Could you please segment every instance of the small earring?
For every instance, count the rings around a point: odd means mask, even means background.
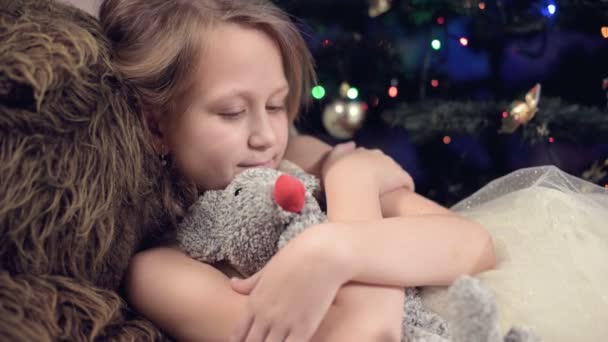
[[[168,163],[166,158],[168,154],[168,153],[165,152],[166,150],[164,143],[161,147],[161,155],[160,153],[161,165],[164,167],[166,167]]]

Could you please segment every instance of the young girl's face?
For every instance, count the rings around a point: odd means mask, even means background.
[[[235,24],[221,24],[207,36],[189,106],[185,112],[173,116],[160,125],[165,144],[169,149],[177,166],[186,177],[195,181],[201,190],[224,188],[239,172],[251,167],[277,167],[285,152],[288,136],[288,117],[286,109],[286,102],[289,89],[283,67],[282,56],[277,44],[263,31]]]

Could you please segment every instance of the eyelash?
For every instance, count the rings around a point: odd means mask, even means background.
[[[284,106],[269,106],[265,108],[269,111],[274,112],[284,111],[287,108]]]
[[[219,113],[220,116],[231,119],[237,118],[239,116],[246,111],[242,110],[238,112],[225,112]]]
[[[246,110],[242,110],[238,112],[224,112],[218,114],[220,115],[229,118],[235,118],[244,113],[245,111]],[[285,106],[267,106],[266,109],[270,112],[281,112],[287,109],[286,108]]]

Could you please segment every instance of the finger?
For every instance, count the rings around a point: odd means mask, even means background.
[[[230,340],[232,342],[240,342],[244,341],[248,333],[253,322],[253,317],[247,313],[247,317],[243,319],[238,323]]]
[[[334,161],[339,159],[345,155],[355,150],[355,146],[354,143],[347,143],[343,144],[339,144],[334,147],[330,152],[327,157],[328,162],[329,161]]]
[[[283,342],[287,339],[288,335],[288,330],[275,328],[268,335],[265,341],[266,342]]]
[[[341,154],[353,151],[356,147],[355,143],[351,141],[351,142],[344,143],[338,144],[332,149],[331,154],[336,155],[341,155]]]
[[[292,334],[291,334],[283,341],[286,342],[305,342],[308,340],[304,339],[303,339]]]
[[[245,279],[232,278],[230,283],[233,290],[241,294],[246,295],[250,294],[257,284],[260,278],[261,272],[259,272]]]
[[[415,183],[412,177],[409,173],[405,172],[405,187],[409,190],[413,192],[415,191]]]
[[[341,143],[336,145],[335,148],[338,148],[342,150],[354,150],[356,147],[356,143],[353,141],[348,141],[350,142]]]
[[[245,342],[264,342],[269,332],[269,329],[267,325],[262,323],[260,320],[254,320],[250,330],[249,330],[247,338],[246,337]]]
[[[288,331],[288,335],[284,342],[306,342],[310,340],[313,336],[316,329],[309,325],[302,322],[304,324],[300,324],[292,329]]]

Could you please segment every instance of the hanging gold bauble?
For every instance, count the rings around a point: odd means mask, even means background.
[[[351,87],[349,83],[347,82],[342,82],[340,85],[339,89],[339,93],[342,98],[346,98],[349,90]]]
[[[538,111],[538,107],[541,91],[541,84],[536,84],[533,88],[529,90],[525,96],[525,101],[521,101],[517,100],[512,102],[508,110],[508,115],[503,118],[502,125],[498,133],[512,133],[521,125],[528,123],[535,116]]]
[[[391,0],[369,0],[369,4],[368,15],[371,17],[376,17],[390,10],[391,8]]]
[[[366,114],[364,108],[363,103],[358,101],[354,101],[336,100],[325,107],[322,117],[323,124],[326,130],[334,137],[340,139],[349,139],[353,137],[356,132],[362,125]]]

